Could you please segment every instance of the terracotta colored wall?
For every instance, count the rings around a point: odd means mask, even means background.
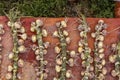
[[[25,60],[26,65],[22,68],[19,69],[19,71],[22,75],[23,79],[21,80],[34,80],[35,76],[34,65],[38,63],[35,61],[35,57],[34,53],[31,48],[32,43],[33,44],[30,39],[31,35],[33,34],[35,34],[30,32],[30,26],[31,22],[39,18],[35,18],[25,17],[26,18],[22,18],[21,21],[23,25],[26,29],[28,35],[28,39],[25,42],[25,46],[27,47],[27,51],[26,52],[19,55],[23,60]],[[50,77],[46,80],[52,80],[52,78],[56,75],[54,67],[55,67],[55,58],[57,54],[54,52],[54,48],[59,41],[57,38],[53,38],[52,35],[52,33],[56,30],[55,23],[59,21],[64,20],[64,18],[42,18],[40,19],[45,20],[44,23],[44,27],[47,31],[49,33],[48,37],[44,38],[44,41],[46,41],[50,42],[50,48],[49,46],[47,55],[44,56],[47,61],[48,59],[48,65],[46,66],[49,71],[48,77]],[[6,72],[7,74],[7,68],[8,64],[11,64],[8,58],[8,55],[10,51],[11,51],[13,46],[11,34],[10,29],[6,24],[8,20],[6,17],[0,17],[0,23],[2,23],[4,25],[6,33],[3,35],[3,39],[2,43],[3,45],[3,49],[2,53],[1,53],[3,57],[1,67],[0,73],[2,74],[2,80],[6,80],[5,77]],[[120,30],[117,30],[113,32],[106,35],[105,37],[104,46],[105,50],[104,54],[105,54],[106,65],[108,72],[105,80],[118,80],[114,78],[110,75],[111,68],[112,69],[114,68],[113,64],[111,64],[108,60],[108,56],[113,53],[110,52],[110,45],[119,41]],[[68,46],[68,50],[75,50],[77,53],[78,43],[79,39],[80,41],[79,33],[76,29],[77,29],[78,23],[72,24],[78,19],[76,18],[68,18],[68,27],[66,29],[69,33],[70,39],[71,37],[71,42]],[[78,56],[76,65],[72,68],[71,67],[67,67],[67,68],[72,70],[74,77],[67,80],[81,80],[80,72],[82,68],[81,67],[81,60]],[[120,19],[107,19],[105,18],[103,19],[108,26],[107,31],[109,32],[116,28],[120,26]],[[99,18],[87,18],[88,23],[91,28],[91,32],[94,32],[94,28],[97,23],[97,20],[98,22]],[[91,36],[90,38],[90,33],[88,36],[89,45],[92,49],[93,51],[94,47],[94,40]],[[93,55],[93,53],[90,54]]]

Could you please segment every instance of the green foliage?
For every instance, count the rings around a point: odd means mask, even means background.
[[[68,3],[68,0],[8,0],[10,1],[6,0],[0,0],[0,15],[4,15],[3,11],[8,12],[11,8],[15,7],[19,7],[17,8],[23,13],[24,13],[25,16],[32,16],[39,17],[37,16],[46,17],[58,17],[73,16],[73,17],[77,16],[77,12],[75,12],[75,8],[78,8],[85,16],[90,17],[114,17],[114,5],[115,5],[113,1],[114,0],[87,0],[83,1],[85,0],[80,0],[80,1],[72,5]]]
[[[24,15],[27,16],[33,16],[37,17],[37,16],[52,17],[58,17],[65,16],[65,10],[66,2],[68,1],[64,0],[17,0],[19,1],[15,0],[3,1],[5,0],[1,1],[0,2],[0,15],[4,15],[3,11],[4,11],[8,12],[10,9],[14,7],[18,7],[18,9],[22,12],[24,12]]]
[[[8,15],[5,11],[5,14],[9,19],[11,22],[15,22],[16,20],[20,19],[21,15],[22,17],[23,15],[18,9],[14,7],[15,8],[10,9]]]
[[[18,4],[19,9],[23,12],[26,14],[24,15],[35,16],[39,16],[50,17],[53,16],[51,17],[56,17],[65,16],[65,13],[64,15],[65,11],[64,11],[66,2],[65,0],[34,0],[32,1],[26,1],[22,2],[25,4]]]
[[[90,0],[91,1],[89,2],[93,4],[90,4],[91,7],[91,11],[94,13],[91,14],[94,14],[93,17],[105,17],[109,18],[110,17],[114,17],[114,7],[115,5],[113,0]]]

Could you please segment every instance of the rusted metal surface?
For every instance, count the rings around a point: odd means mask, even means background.
[[[35,18],[25,17],[21,19],[22,24],[25,28],[28,35],[28,39],[25,41],[25,45],[27,49],[28,50],[24,53],[21,53],[19,54],[20,58],[24,60],[26,65],[22,68],[19,68],[19,72],[22,76],[22,79],[20,80],[35,80],[36,76],[35,73],[35,69],[34,69],[37,64],[37,61],[35,60],[35,56],[33,51],[32,51],[31,47],[33,44],[31,40],[31,38],[32,34],[36,34],[31,32],[30,33],[30,28],[31,22],[37,20],[35,19],[40,19],[44,21],[44,27],[47,31],[49,35],[47,36],[49,37],[44,38],[43,41],[47,41],[50,42],[50,48],[49,46],[47,55],[44,56],[48,63],[46,66],[47,70],[49,71],[48,74],[48,79],[46,80],[52,80],[57,74],[55,71],[55,57],[58,55],[54,52],[54,48],[59,42],[60,41],[56,38],[52,37],[53,32],[56,30],[57,30],[55,24],[57,22],[58,22],[65,19],[63,18]],[[8,19],[5,17],[0,17],[0,23],[2,23],[4,25],[6,33],[3,35],[3,39],[2,43],[4,47],[3,46],[2,57],[3,55],[2,64],[0,65],[1,69],[0,71],[2,79],[3,80],[7,80],[5,79],[5,75],[7,72],[7,66],[10,64],[12,64],[10,60],[9,62],[8,55],[9,53],[12,49],[13,45],[12,38],[11,34],[10,29],[7,25],[7,23]],[[120,31],[119,29],[110,33],[105,36],[104,46],[105,50],[104,54],[105,54],[106,65],[108,72],[105,78],[105,80],[117,80],[117,78],[113,78],[110,73],[113,68],[114,68],[114,64],[111,64],[108,60],[109,55],[113,54],[112,52],[111,54],[110,47],[112,43],[114,43],[118,42],[120,38],[119,35],[120,35]],[[77,27],[79,24],[75,21],[79,18],[68,18],[67,28],[64,28],[69,32],[70,40],[71,38],[71,42],[68,46],[67,49],[70,50],[75,50],[77,53],[78,43],[79,39],[80,41],[79,32],[77,29]],[[81,80],[81,78],[80,73],[82,69],[81,65],[81,61],[80,56],[79,56],[75,58],[76,60],[75,65],[72,67],[67,66],[67,69],[71,69],[73,73],[72,76],[72,78],[66,80]],[[87,18],[87,21],[90,27],[91,27],[91,31],[88,36],[89,45],[92,49],[92,51],[91,55],[93,56],[94,44],[94,39],[90,36],[91,32],[93,32],[95,31],[94,28],[97,23],[97,20],[98,22],[99,18]],[[105,19],[105,18],[103,19],[108,26],[107,31],[109,32],[113,30],[118,27],[119,27],[120,23],[120,19]]]

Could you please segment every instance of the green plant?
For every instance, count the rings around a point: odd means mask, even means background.
[[[19,42],[21,40],[24,42],[27,38],[27,34],[26,34],[24,26],[23,28],[22,25],[19,20],[21,18],[21,14],[19,10],[17,8],[13,8],[11,9],[10,9],[8,14],[5,13],[9,20],[8,22],[8,26],[9,26],[11,30],[11,34],[13,39],[13,43],[12,56],[13,56],[12,59],[10,55],[9,58],[11,58],[13,62],[12,61],[12,65],[13,69],[9,71],[10,72],[12,73],[12,76],[8,73],[8,76],[7,74],[6,79],[16,80],[20,78],[18,77],[17,76],[18,68],[19,68],[22,63],[23,64],[24,61],[22,60],[20,60],[19,55],[19,53],[22,53],[26,51],[26,49],[24,45]],[[22,67],[24,65],[21,66]]]
[[[115,5],[113,0],[90,0],[89,6],[92,7],[89,9],[91,9],[93,17],[105,17],[109,18],[110,17],[114,17],[114,7]]]
[[[1,0],[0,3],[0,15],[4,15],[3,11],[8,12],[11,8],[15,7],[19,7],[17,8],[22,12],[24,12],[24,16],[31,16],[40,17],[38,16],[43,17],[62,17],[69,16],[67,17],[71,16],[73,17],[77,16],[77,14],[75,10],[76,7],[79,8],[80,12],[82,12],[85,16],[90,17],[108,17],[106,18],[114,17],[114,7],[115,5],[113,0],[84,0],[86,1],[81,0],[78,2],[74,4],[73,2],[72,6],[68,1],[69,0],[8,0],[10,1],[5,0]]]
[[[19,4],[17,5],[21,11],[25,13],[26,16],[29,16],[27,15],[32,16],[36,16],[37,17],[38,16],[49,17],[53,16],[51,17],[60,17],[65,15],[64,12],[66,0],[65,1],[63,0],[34,0],[30,1],[26,1],[22,2],[25,4]]]
[[[59,53],[57,57],[56,58],[57,60],[58,56],[60,57],[62,62],[61,65],[56,64],[58,65],[56,65],[57,67],[56,68],[56,72],[60,73],[59,74],[59,76],[57,78],[60,80],[66,80],[66,75],[65,77],[67,69],[67,63],[66,65],[68,55],[67,52],[67,47],[66,36],[67,38],[68,34],[65,30],[65,34],[64,32],[64,28],[68,26],[67,25],[66,21],[63,21],[56,23],[57,30],[57,34],[56,38],[57,36],[60,42],[59,47],[61,48],[57,48],[57,50],[55,46],[55,52],[58,53]],[[56,34],[56,30],[53,34],[54,36]]]
[[[80,38],[81,38],[79,42],[78,41],[79,48],[78,46],[78,51],[81,55],[82,65],[82,69],[81,73],[82,77],[82,80],[87,80],[92,78],[94,78],[89,76],[92,75],[93,71],[92,71],[89,69],[93,67],[92,66],[93,60],[92,62],[93,59],[90,54],[91,53],[91,49],[88,45],[88,33],[90,32],[90,28],[87,23],[86,21],[86,17],[85,19],[84,15],[81,14],[80,17],[81,18],[80,21],[81,24],[78,26],[78,30],[80,31]]]

